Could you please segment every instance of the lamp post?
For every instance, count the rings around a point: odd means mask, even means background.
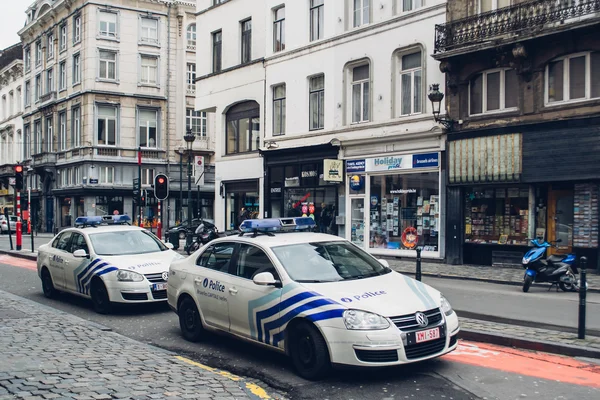
[[[438,123],[444,126],[448,131],[452,131],[454,126],[455,121],[447,116],[448,115],[441,116],[441,104],[444,97],[443,93],[439,91],[439,84],[432,84],[430,87],[430,91],[428,97],[432,104],[432,112],[434,116],[434,120]]]
[[[188,203],[187,216],[188,226],[186,238],[186,244],[185,251],[189,253],[189,249],[191,245],[191,241],[193,234],[191,231],[192,223],[192,209],[191,205],[192,201],[191,180],[192,172],[192,155],[193,143],[195,139],[195,135],[193,134],[191,129],[187,129],[186,135],[184,137],[187,146],[188,154]]]
[[[177,217],[175,218],[179,218],[180,224],[183,220],[183,211],[182,213],[183,205],[183,195],[182,191],[183,187],[183,172],[182,174],[183,166],[183,157],[185,153],[186,149],[182,146],[179,146],[175,151],[180,157],[180,166],[179,164],[180,175],[179,179],[180,185],[180,192],[179,190],[180,196],[179,208],[177,211]]]

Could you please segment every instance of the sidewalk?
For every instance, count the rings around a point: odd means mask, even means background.
[[[167,351],[132,340],[93,323],[22,298],[0,291],[0,395],[0,400],[17,399],[78,399],[82,400],[123,399],[258,399],[284,398],[278,394],[271,397],[256,383],[194,362]]]

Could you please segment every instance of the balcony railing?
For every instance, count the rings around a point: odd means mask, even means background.
[[[517,35],[521,37],[529,30],[537,32],[554,23],[559,24],[571,22],[576,22],[574,18],[590,16],[595,13],[600,13],[600,0],[534,0],[517,4],[439,25],[435,26],[435,53],[447,52],[463,46],[467,46],[485,42],[504,35]]]
[[[56,91],[51,91],[41,96],[40,99],[41,106],[45,106],[46,104],[54,101],[57,99],[57,95]]]

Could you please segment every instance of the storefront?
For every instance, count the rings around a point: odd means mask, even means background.
[[[444,220],[442,199],[440,195],[442,182],[440,178],[440,153],[436,153],[387,155],[373,158],[346,160],[347,194],[346,207],[349,211],[346,218],[346,235],[352,242],[374,254],[394,256],[415,256],[415,248],[420,247],[424,258],[442,258]]]
[[[225,211],[225,223],[226,229],[237,229],[242,221],[246,219],[255,219],[259,218],[260,206],[259,182],[257,179],[254,180],[234,181],[224,182]]]
[[[265,162],[265,169],[267,173],[265,181],[266,218],[301,217],[310,217],[314,219],[320,232],[338,235],[338,226],[335,219],[338,214],[338,190],[343,181],[342,167],[343,163],[338,160],[338,147],[327,144],[299,148],[267,151],[262,152]]]

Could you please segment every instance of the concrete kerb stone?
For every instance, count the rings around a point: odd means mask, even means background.
[[[0,250],[0,254],[9,255],[15,257],[26,259],[34,261],[37,261],[37,253],[32,253],[28,251],[27,253],[24,253],[20,251],[14,250]]]

